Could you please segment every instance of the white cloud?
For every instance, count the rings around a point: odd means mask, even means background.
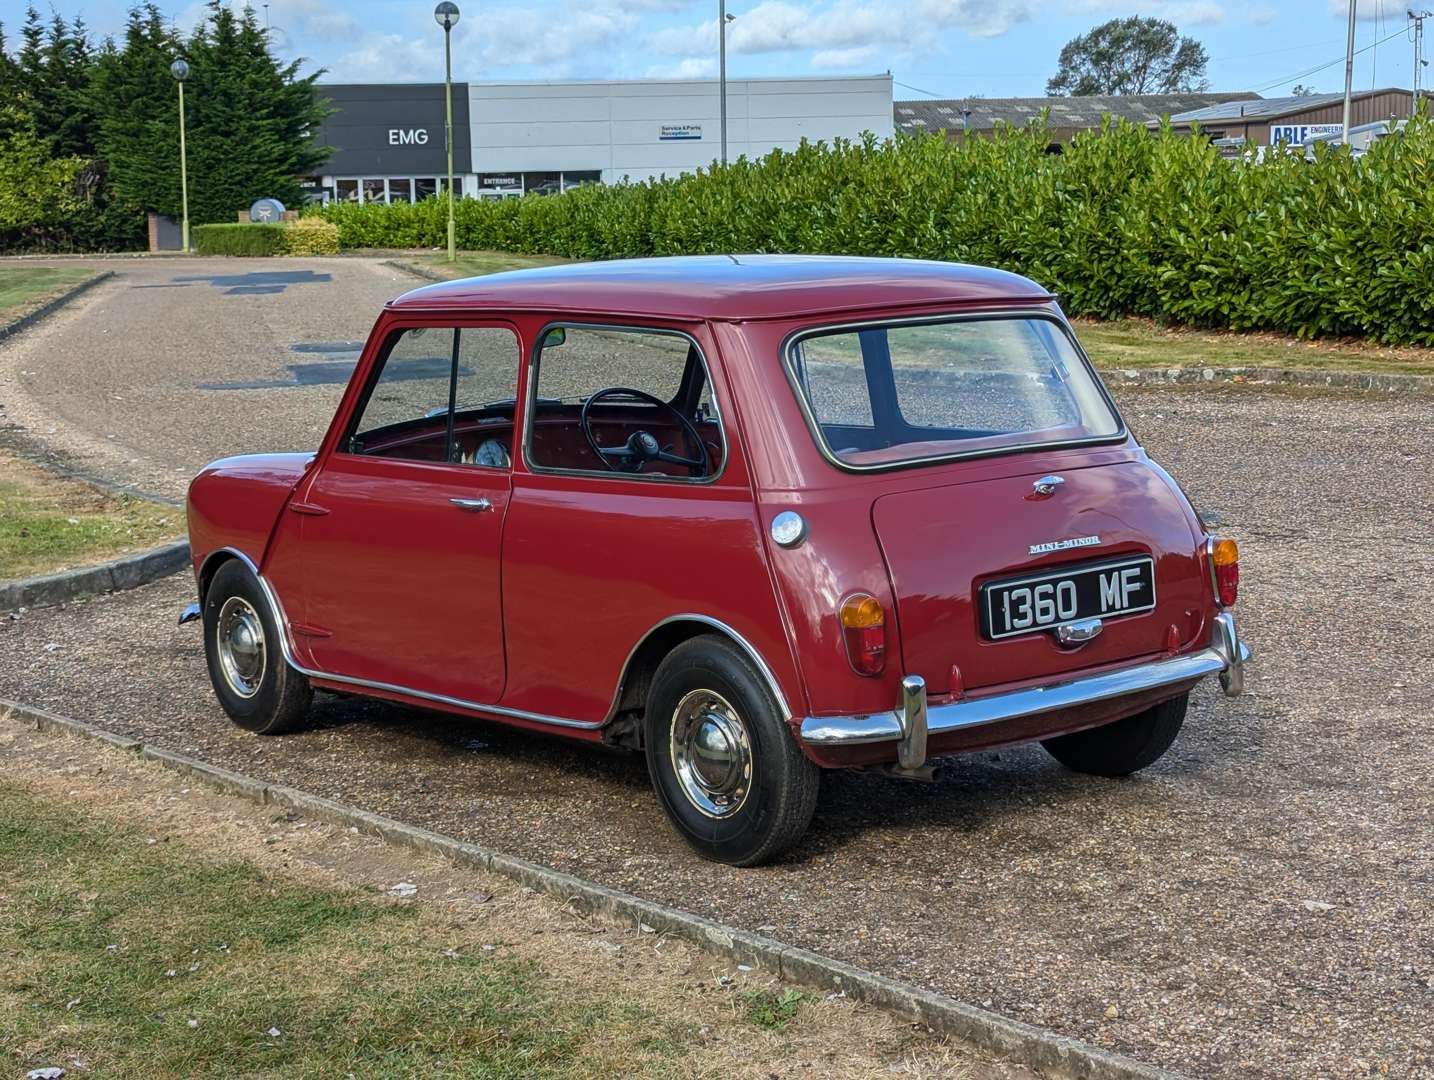
[[[718,61],[715,57],[688,57],[672,63],[652,65],[645,70],[644,77],[662,79],[687,79],[708,78],[718,74]]]
[[[812,67],[818,69],[852,69],[868,64],[876,53],[876,47],[869,45],[845,49],[821,50],[814,54],[811,60]]]
[[[1258,4],[1246,10],[1246,17],[1251,24],[1258,27],[1263,27],[1271,24],[1277,16],[1276,10],[1268,5]]]
[[[428,82],[441,80],[443,76],[442,53],[433,43],[405,38],[398,34],[373,34],[367,36],[358,47],[345,53],[329,65],[325,81],[369,83],[380,82]]]
[[[976,0],[922,0],[906,7],[882,6],[850,0],[836,0],[830,4],[793,2],[789,0],[765,0],[730,23],[727,34],[728,51],[739,55],[814,50],[813,63],[822,66],[847,66],[874,57],[881,46],[905,50],[931,45],[942,30],[960,28],[976,36],[996,36],[1029,17],[1028,0],[998,0],[994,3],[981,3]],[[709,55],[717,49],[717,22],[714,18],[700,23],[662,29],[649,34],[646,42],[653,51],[667,55],[692,57]]]
[[[1224,7],[1214,0],[1119,0],[1075,0],[1066,7],[1070,13],[1091,15],[1106,14],[1122,17],[1133,15],[1151,16],[1172,22],[1178,27],[1221,24],[1227,16]]]
[[[1397,13],[1400,19],[1404,18],[1404,4],[1372,4],[1367,1],[1361,4],[1356,0],[1356,20],[1360,22],[1371,22],[1383,17],[1387,22]],[[1349,12],[1348,0],[1328,0],[1328,13],[1342,21],[1347,21]]]

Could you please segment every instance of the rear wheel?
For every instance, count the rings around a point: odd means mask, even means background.
[[[1109,777],[1125,776],[1151,765],[1163,755],[1174,742],[1182,726],[1188,703],[1188,693],[1126,718],[1106,725],[1044,740],[1042,745],[1058,761],[1074,771]]]
[[[802,755],[759,674],[743,654],[721,637],[701,636],[681,644],[664,659],[653,679],[646,707],[644,739],[649,771],[661,804],[678,833],[704,857],[738,866],[751,866],[770,861],[794,845],[804,834],[815,809],[821,771]]]
[[[305,717],[313,694],[307,679],[288,665],[279,644],[281,630],[277,625],[259,581],[239,560],[230,560],[217,571],[205,595],[203,613],[207,665],[211,682],[222,708],[239,727],[260,734],[280,734],[301,725]]]

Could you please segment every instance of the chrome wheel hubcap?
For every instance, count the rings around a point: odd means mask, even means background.
[[[720,694],[704,689],[690,692],[679,701],[673,715],[670,731],[670,756],[679,786],[690,803],[706,816],[717,818],[729,816],[740,809],[749,794],[752,777],[752,750],[748,730],[735,709]]]
[[[242,698],[251,698],[258,692],[266,670],[267,654],[263,625],[256,610],[242,597],[230,596],[221,608],[216,627],[216,642],[219,667],[230,688]]]

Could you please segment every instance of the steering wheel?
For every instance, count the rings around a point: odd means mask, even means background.
[[[641,472],[647,462],[655,460],[683,466],[693,470],[693,477],[705,477],[711,474],[711,464],[706,445],[695,425],[673,405],[645,392],[626,387],[614,386],[597,391],[585,400],[580,415],[580,426],[590,446],[609,469],[620,472]],[[663,447],[653,435],[644,430],[634,431],[622,446],[603,447],[597,441],[592,430],[590,412],[594,405],[605,398],[619,397],[634,399],[651,404],[670,413],[698,448],[700,456],[696,458],[682,457]]]

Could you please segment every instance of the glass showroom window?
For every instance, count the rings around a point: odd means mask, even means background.
[[[376,179],[367,178],[362,181],[362,203],[386,203],[385,186],[385,181],[381,178]]]
[[[563,178],[563,190],[568,191],[576,188],[601,183],[601,172],[597,170],[591,171],[566,171],[562,174]]]
[[[558,193],[561,189],[561,174],[557,172],[528,172],[523,175],[523,186],[525,194],[540,194],[544,195]]]
[[[412,201],[412,181],[407,178],[388,178],[388,194],[390,203],[407,203]]]
[[[420,201],[424,199],[436,197],[441,183],[437,179],[426,177],[414,179],[415,195],[415,200]]]
[[[355,203],[359,202],[359,187],[357,179],[339,179],[336,183],[336,200],[340,202]]]

